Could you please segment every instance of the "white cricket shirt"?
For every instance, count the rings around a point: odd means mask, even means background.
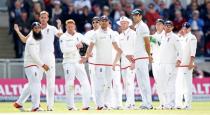
[[[128,66],[130,66],[131,62],[130,64],[129,60],[124,56],[129,55],[134,55],[135,49],[136,33],[135,31],[129,28],[128,29],[121,33],[119,37],[119,46],[123,52],[124,55],[121,56],[121,67],[124,68]]]
[[[179,38],[175,33],[171,32],[170,33],[166,33],[164,34],[162,39],[161,42],[159,55],[160,63],[163,64],[175,64],[177,60],[178,60],[182,61],[182,57],[181,44],[179,40]]]
[[[183,55],[182,56],[182,61],[181,65],[189,65],[190,60],[191,56],[195,57],[197,45],[197,40],[195,36],[190,32],[188,33],[184,36],[182,38],[181,42]]]
[[[136,58],[148,57],[148,55],[146,51],[144,39],[144,37],[149,37],[150,33],[149,29],[147,25],[147,24],[142,21],[140,21],[136,26],[135,24],[136,32],[136,36],[137,34],[135,45],[135,58]]]
[[[74,35],[72,35],[67,32],[66,32],[62,35],[61,36],[59,40],[60,44],[60,47],[63,54],[63,63],[75,63],[79,62],[80,58],[79,49],[77,49],[76,45],[81,42],[83,38],[82,37],[84,36],[81,34],[76,32]]]
[[[107,29],[107,31],[105,31],[100,28],[100,29],[97,30],[93,36],[92,38],[91,36],[92,41],[95,45],[96,53],[95,64],[112,64],[113,60],[112,62],[113,54],[112,52],[113,48],[112,43],[115,42],[116,42],[115,37],[113,34],[112,30],[111,29]]]
[[[37,66],[43,66],[44,64],[40,57],[40,41],[36,41],[33,37],[32,35],[34,34],[31,34],[28,39],[27,39],[25,48],[24,61],[24,67],[32,66],[36,65]]]

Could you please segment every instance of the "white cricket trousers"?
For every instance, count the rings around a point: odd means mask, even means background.
[[[93,102],[95,103],[95,96],[94,83],[94,79],[93,81],[95,74],[95,65],[91,64],[88,65],[89,73],[90,80],[91,88],[91,94]]]
[[[89,107],[89,103],[91,98],[91,90],[90,85],[87,74],[85,70],[84,64],[74,63],[67,63],[63,64],[65,80],[65,87],[66,97],[67,107],[70,108],[75,107],[74,102],[74,84],[75,76],[78,79],[81,85],[82,94],[82,98],[83,106],[84,108]]]
[[[55,59],[54,55],[50,55],[52,56],[47,56],[43,58],[43,62],[47,65],[49,66],[49,70],[47,71],[45,71],[47,83],[46,91],[46,95],[47,107],[49,108],[53,108],[54,104],[54,100],[55,86]],[[26,84],[24,88],[24,89],[22,93],[22,94],[17,101],[17,103],[21,104],[21,105],[29,98],[30,94],[29,88]],[[41,75],[41,79],[43,76],[43,71],[41,71],[40,73]]]
[[[150,108],[152,107],[152,99],[151,88],[149,74],[149,70],[148,63],[149,65],[148,59],[138,59],[140,60],[136,60],[135,64],[136,70],[136,74],[138,85],[141,91],[140,91],[142,98],[142,106],[144,106]]]
[[[95,68],[95,73],[96,73],[94,78],[95,92],[96,103],[97,107],[104,107],[105,103],[106,105],[106,106],[110,107],[111,105],[111,103],[110,103],[112,99],[111,92],[112,94],[112,67],[110,66],[106,66],[96,65]]]
[[[162,95],[163,93],[163,106],[166,108],[174,108],[175,106],[175,86],[177,73],[177,69],[175,65],[176,64],[160,64],[160,71],[159,73],[160,77],[160,81],[161,83],[159,84],[160,88],[159,91]]]
[[[32,66],[30,67],[25,68],[25,72],[28,80],[28,84],[27,86],[29,90],[29,94],[31,95],[32,107],[32,109],[38,108],[40,104],[40,98],[41,84],[41,80],[42,78],[40,74],[41,69],[36,66]]]
[[[118,65],[116,68],[115,66],[115,71],[112,70],[113,74],[112,72],[113,78],[113,103],[112,103],[114,108],[118,107],[122,107],[122,88],[121,77],[120,68]]]
[[[122,75],[124,86],[126,97],[126,104],[127,108],[129,106],[135,105],[135,100],[134,87],[135,71],[136,70],[130,70],[130,68],[125,68],[127,69],[123,69],[121,70],[122,74]]]
[[[186,106],[190,108],[191,108],[192,96],[192,90],[193,86],[192,81],[192,74],[193,70],[194,69],[190,70],[186,67],[182,67],[178,68],[178,73],[176,81],[176,107],[184,107],[182,106],[186,107]],[[184,105],[182,103],[183,97],[183,95],[185,100]]]
[[[160,106],[163,105],[163,95],[160,90],[160,86],[161,82],[160,77],[162,76],[159,75],[160,71],[160,64],[158,63],[154,63],[156,62],[152,63],[152,72],[155,80],[155,84],[158,96],[159,100]]]
[[[53,109],[54,104],[55,88],[55,57],[53,53],[51,56],[44,57],[43,62],[47,65],[49,66],[49,70],[45,72],[46,76],[46,84],[47,82],[46,87],[47,85],[46,90],[46,95],[47,107],[51,109],[52,107]]]

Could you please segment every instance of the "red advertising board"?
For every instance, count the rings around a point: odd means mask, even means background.
[[[19,97],[21,92],[22,91],[24,86],[27,82],[27,79],[19,78],[15,78],[11,79],[0,79],[0,101],[5,100],[3,101],[12,100],[15,98]],[[196,96],[202,95],[206,95],[210,96],[210,78],[193,78],[193,95],[198,95]],[[65,80],[63,79],[56,79],[55,95],[58,96],[64,96],[65,94],[65,89],[64,91],[65,85]],[[76,79],[75,81],[75,95],[78,95],[78,97],[81,93],[81,88],[79,83]],[[46,88],[46,80],[42,80],[42,85],[41,96],[45,96]],[[156,94],[156,90],[154,84],[154,79],[151,78],[151,85],[153,96],[157,95]],[[136,85],[135,93],[136,95],[140,95],[140,93],[139,89],[136,83],[135,87]],[[14,97],[12,99],[8,98],[10,97]]]

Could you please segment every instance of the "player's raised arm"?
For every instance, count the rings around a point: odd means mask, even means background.
[[[57,29],[58,29],[55,35],[59,38],[60,38],[60,37],[63,33],[61,20],[59,19],[56,20],[57,24]]]
[[[18,35],[20,39],[23,43],[26,43],[27,40],[30,34],[30,33],[26,36],[25,36],[21,33],[17,24],[14,24],[14,29]]]

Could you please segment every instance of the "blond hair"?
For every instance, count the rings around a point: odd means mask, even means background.
[[[72,23],[75,24],[75,21],[72,19],[68,19],[69,20],[65,20],[67,21],[65,22],[67,26],[68,23]]]
[[[47,14],[48,17],[49,15],[50,14],[46,11],[42,11],[41,10],[40,15],[45,14]]]

